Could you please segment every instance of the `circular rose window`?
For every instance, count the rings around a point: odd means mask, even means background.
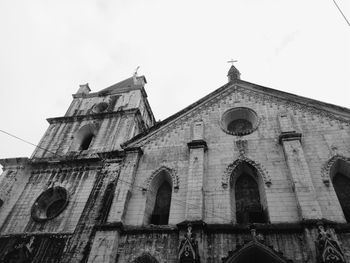
[[[93,112],[95,113],[99,113],[103,112],[108,108],[108,104],[106,102],[103,102],[99,103],[95,105],[94,106],[92,109]]]
[[[253,132],[258,126],[258,118],[256,112],[248,108],[240,107],[238,108],[234,108],[229,110],[224,113],[222,117],[221,124],[222,127],[225,132],[230,134],[240,136],[249,134]]]
[[[31,210],[31,215],[34,220],[39,221],[43,221],[51,219],[59,215],[66,207],[68,203],[68,193],[66,189],[62,187],[56,186],[58,187],[53,187],[48,189],[41,194],[36,200]]]

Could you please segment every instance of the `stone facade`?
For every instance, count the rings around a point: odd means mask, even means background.
[[[264,87],[241,80],[239,71],[232,66],[229,72],[229,82],[205,97],[163,121],[156,123],[149,105],[144,87],[146,78],[135,76],[96,93],[90,93],[89,85],[82,85],[73,97],[73,101],[65,116],[48,119],[50,125],[31,158],[1,159],[4,171],[0,178],[0,260],[7,262],[75,262],[251,262],[270,262],[345,262],[350,260],[350,225],[346,217],[349,213],[347,183],[350,176],[350,110]],[[65,189],[66,195],[57,189]]]

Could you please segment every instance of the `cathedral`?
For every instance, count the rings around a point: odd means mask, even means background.
[[[146,77],[135,75],[100,91],[92,92],[87,84],[79,87],[65,115],[47,119],[50,125],[30,158],[9,158],[0,160],[3,170],[0,179],[0,262],[17,262],[157,263],[339,263],[350,262],[350,109],[291,94],[242,80],[238,69],[232,65],[228,72],[227,83],[180,111],[162,121],[156,122],[145,91]]]

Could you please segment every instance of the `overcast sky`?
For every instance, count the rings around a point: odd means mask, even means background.
[[[88,82],[92,91],[97,91],[131,76],[136,67],[140,66],[139,75],[145,75],[148,82],[146,88],[151,106],[157,120],[166,118],[218,88],[227,82],[228,60],[237,59],[236,67],[240,70],[242,79],[253,83],[350,108],[350,28],[331,0],[247,0],[211,1],[119,0],[111,1],[65,0],[55,1],[49,0],[35,1],[0,0],[0,128],[31,142],[38,143],[48,126],[46,118],[64,115],[79,85]],[[35,147],[0,133],[0,158],[30,156]],[[350,18],[350,0],[337,0],[345,15]]]

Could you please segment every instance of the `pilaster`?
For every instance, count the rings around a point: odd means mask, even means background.
[[[204,204],[203,187],[204,175],[205,153],[207,149],[207,145],[203,138],[204,123],[200,121],[201,122],[195,122],[192,128],[192,141],[188,143],[188,147],[190,152],[189,157],[189,166],[187,182],[186,208],[185,213],[185,220],[189,221],[202,220],[204,215]]]
[[[279,122],[281,130],[281,133],[279,137],[280,144],[282,145],[287,164],[289,170],[289,174],[296,197],[300,215],[302,220],[311,219],[318,219],[322,218],[322,214],[321,209],[317,200],[308,165],[306,160],[301,142],[302,134],[296,132],[293,126],[291,118],[287,113],[279,115]]]
[[[115,191],[114,196],[112,203],[111,208],[107,221],[108,223],[115,222],[123,222],[125,214],[131,194],[132,189],[134,182],[139,160],[142,154],[142,150],[139,148],[134,148],[130,149],[126,149],[126,156],[124,161],[124,165],[122,166]]]

